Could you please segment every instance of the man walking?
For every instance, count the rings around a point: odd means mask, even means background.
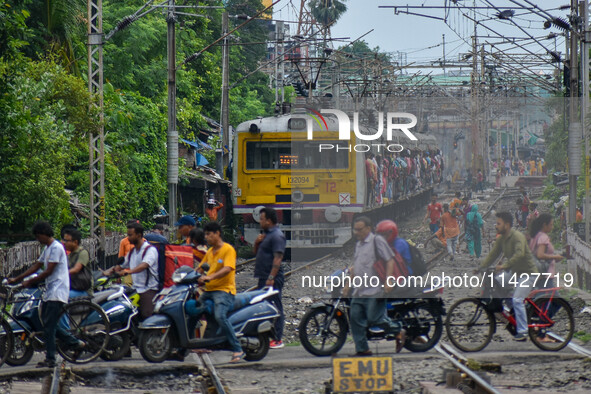
[[[69,297],[71,298],[92,295],[92,275],[90,267],[90,259],[88,251],[80,245],[82,236],[80,231],[76,229],[67,229],[62,238],[66,250],[70,252],[68,256],[68,264],[70,279],[70,286]]]
[[[124,275],[131,274],[133,281],[133,286],[140,296],[139,305],[139,310],[142,321],[152,315],[154,309],[153,298],[158,292],[159,286],[158,277],[158,253],[156,248],[143,238],[144,232],[143,226],[137,222],[129,222],[127,226],[127,237],[130,243],[133,247],[125,257],[123,265],[117,265],[113,268],[115,272],[119,272]],[[107,275],[112,270],[107,270]]]
[[[526,310],[524,302],[525,297],[532,291],[535,277],[530,274],[539,272],[536,267],[525,236],[520,232],[512,228],[513,218],[509,212],[498,212],[495,228],[500,237],[495,242],[489,254],[480,265],[479,270],[483,271],[503,253],[507,261],[503,264],[499,264],[495,267],[497,271],[504,271],[508,270],[518,278],[514,293],[512,299],[516,322],[516,329],[517,333],[514,339],[517,341],[527,341],[528,328]],[[507,276],[504,283],[509,283],[509,279]]]
[[[367,281],[362,281],[363,285],[354,289],[350,312],[351,320],[351,330],[355,344],[356,351],[355,356],[371,356],[372,352],[369,349],[366,332],[368,327],[377,326],[393,334],[397,334],[396,353],[400,352],[406,339],[405,330],[401,328],[400,323],[391,321],[386,314],[386,300],[383,296],[382,291],[390,292],[392,288],[386,285],[377,287],[365,286]],[[394,254],[385,239],[372,233],[372,223],[368,217],[361,216],[354,219],[353,232],[358,241],[355,250],[353,267],[350,268],[350,275],[354,284],[355,277],[364,278],[378,276],[373,265],[380,259],[386,262],[386,275],[389,277],[394,275]],[[349,289],[345,289],[345,293],[349,293]]]
[[[436,201],[438,199],[434,194],[431,198],[431,203],[427,207],[427,213],[425,216],[424,220],[430,219],[429,229],[433,235],[439,228],[439,224],[442,212],[443,212],[441,204]]]
[[[46,290],[43,296],[42,313],[41,317],[44,325],[44,336],[46,347],[46,360],[37,364],[37,368],[53,368],[56,364],[56,336],[68,346],[75,350],[81,350],[87,345],[82,341],[80,341],[58,325],[59,316],[68,300],[70,285],[70,278],[68,272],[68,263],[63,245],[53,238],[53,230],[49,222],[37,222],[33,227],[32,232],[36,239],[45,247],[38,260],[26,271],[17,277],[7,279],[10,284],[18,283],[42,268],[45,270],[36,277],[23,282],[23,287],[30,287],[46,279]]]
[[[285,347],[282,341],[284,325],[284,315],[281,297],[284,280],[284,275],[283,268],[281,264],[285,251],[286,240],[284,234],[277,226],[277,215],[275,209],[268,207],[264,207],[260,212],[260,224],[264,233],[260,234],[255,241],[254,247],[256,255],[256,259],[254,275],[258,280],[258,288],[260,289],[266,286],[271,286],[280,293],[268,298],[277,308],[280,314],[279,318],[275,322],[275,334],[276,338],[270,342],[270,349],[277,349]]]

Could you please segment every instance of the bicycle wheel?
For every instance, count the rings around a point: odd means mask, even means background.
[[[108,318],[100,306],[89,301],[81,300],[67,304],[60,316],[59,321],[58,334],[61,330],[63,334],[58,335],[57,348],[58,351],[66,361],[77,363],[87,363],[97,358],[107,346],[109,339],[110,323]],[[66,344],[63,335],[70,335],[85,343],[84,348],[74,348]]]
[[[553,298],[551,301],[548,297],[535,300],[535,307],[530,304],[528,312],[529,337],[538,348],[548,351],[557,351],[568,345],[574,333],[575,325],[572,308],[568,302],[561,298]]]
[[[485,305],[479,299],[473,298],[467,298],[459,300],[451,306],[447,314],[446,323],[445,321],[447,335],[453,344],[462,351],[471,352],[479,351],[485,348],[491,340],[495,330],[496,321],[494,315],[487,310]]]
[[[318,356],[329,356],[339,351],[346,341],[348,329],[346,320],[344,316],[333,316],[331,319],[329,312],[323,308],[309,310],[304,316],[299,326],[299,336],[301,343],[306,350],[312,354]]]
[[[0,318],[0,366],[4,364],[4,363],[11,354],[13,350],[14,338],[12,330],[10,324],[4,318]]]

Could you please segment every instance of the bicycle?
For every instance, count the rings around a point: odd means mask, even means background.
[[[481,297],[472,297],[460,299],[452,305],[448,311],[445,324],[448,337],[455,346],[464,352],[475,352],[484,349],[490,342],[496,330],[497,317],[506,324],[506,329],[515,336],[516,330],[516,321],[510,309],[503,305],[503,299],[508,298],[507,289],[492,286],[491,280],[484,280],[484,286],[481,293]],[[561,288],[557,287],[534,289],[525,299],[528,324],[528,334],[533,343],[542,350],[549,351],[558,351],[568,345],[574,333],[575,326],[572,308],[568,302],[557,294]],[[492,278],[492,270],[488,269],[485,278]]]
[[[12,343],[10,355],[2,355],[8,365],[15,366],[23,365],[29,362],[35,351],[42,351],[45,347],[43,336],[42,309],[43,305],[42,296],[44,289],[43,284],[36,288],[23,288],[21,284],[15,285],[9,285],[6,279],[1,283],[6,292],[0,295],[0,324],[4,327],[3,322],[8,321],[8,329],[3,329],[6,339],[10,336]],[[57,339],[57,351],[67,362],[82,363],[90,362],[97,358],[106,347],[109,341],[110,323],[108,318],[101,307],[86,299],[78,299],[65,305],[58,318],[61,326],[72,335],[86,344],[83,350],[69,349]]]

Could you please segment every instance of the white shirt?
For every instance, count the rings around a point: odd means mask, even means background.
[[[134,247],[128,255],[126,255],[122,268],[127,268],[134,269],[143,262],[147,263],[150,267],[138,273],[132,274],[133,286],[139,294],[146,292],[148,290],[158,290],[158,253],[156,247],[151,246],[148,241],[144,241],[139,251]],[[149,272],[149,280],[146,279]]]
[[[51,244],[44,249],[38,260],[44,264],[44,269],[47,269],[49,263],[58,263],[49,277],[46,278],[46,291],[43,297],[43,301],[59,301],[64,303],[68,302],[70,287],[70,281],[67,258],[65,250],[62,244],[55,239]]]

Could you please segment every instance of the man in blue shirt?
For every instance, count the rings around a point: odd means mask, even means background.
[[[284,277],[283,268],[281,264],[285,251],[286,239],[283,233],[277,226],[277,215],[275,209],[268,207],[264,207],[260,212],[260,224],[263,231],[257,238],[254,245],[256,257],[254,276],[258,279],[258,289],[262,288],[266,286],[271,286],[280,293],[268,298],[277,308],[280,314],[279,318],[275,321],[275,332],[276,338],[270,342],[270,348],[275,349],[284,348],[282,339],[284,324],[284,313],[281,298],[284,281]]]

